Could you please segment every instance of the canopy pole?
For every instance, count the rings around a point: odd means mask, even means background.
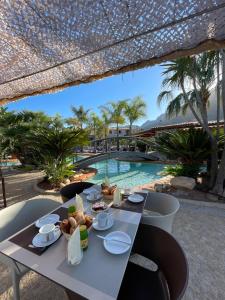
[[[2,172],[2,168],[0,166],[0,175],[2,186],[3,203],[5,209],[7,206],[6,197],[5,186],[5,182],[4,177]]]

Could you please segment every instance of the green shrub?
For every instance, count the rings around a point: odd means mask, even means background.
[[[162,172],[163,175],[183,176],[191,177],[196,179],[200,171],[201,165],[197,164],[188,165],[186,164],[178,164],[171,166],[173,165],[166,166]]]
[[[69,165],[66,161],[58,162],[57,160],[51,159],[48,162],[43,165],[43,170],[44,170],[47,177],[48,181],[56,187],[59,187],[60,183],[63,182],[64,179],[69,177],[73,175],[76,172],[73,170],[74,166],[70,164]]]
[[[159,136],[155,137],[154,150],[158,151],[164,155],[168,158],[173,160],[177,160],[182,163],[188,165],[192,164],[196,165],[201,164],[204,160],[208,160],[210,158],[211,150],[210,141],[208,136],[206,132],[201,129],[191,128],[187,130],[178,130],[165,132]]]

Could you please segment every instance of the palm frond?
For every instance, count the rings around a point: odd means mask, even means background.
[[[157,104],[160,105],[162,105],[160,104],[164,101],[169,102],[173,99],[173,94],[171,90],[165,90],[161,92],[160,93],[157,98]]]

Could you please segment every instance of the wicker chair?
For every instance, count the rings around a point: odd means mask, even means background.
[[[78,183],[74,183],[67,185],[60,190],[61,197],[63,202],[65,202],[69,200],[75,196],[77,194],[79,194],[83,192],[83,190],[88,188],[94,185],[93,183],[87,182],[76,182]]]
[[[168,299],[175,300],[181,299],[186,289],[188,281],[188,264],[184,253],[181,247],[174,237],[167,232],[157,227],[150,225],[140,224],[133,248],[133,252],[143,256],[148,259],[154,262],[158,267],[157,271],[151,271],[132,262],[129,262],[123,280],[118,298],[118,300],[122,299],[137,300],[141,299],[143,300],[147,299],[168,300]]]
[[[8,238],[15,233],[20,230],[32,223],[39,218],[53,210],[58,207],[61,203],[48,199],[36,199],[32,200],[23,201],[8,207],[0,211],[0,242]],[[13,287],[14,296],[14,300],[20,300],[19,283],[21,278],[29,269],[6,256],[0,253],[0,261],[9,267],[11,271]]]

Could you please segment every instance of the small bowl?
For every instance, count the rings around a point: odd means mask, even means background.
[[[107,212],[109,210],[109,206],[107,205],[108,206],[104,209],[97,210],[93,210],[91,207],[91,211],[95,214],[97,214],[101,212]]]

